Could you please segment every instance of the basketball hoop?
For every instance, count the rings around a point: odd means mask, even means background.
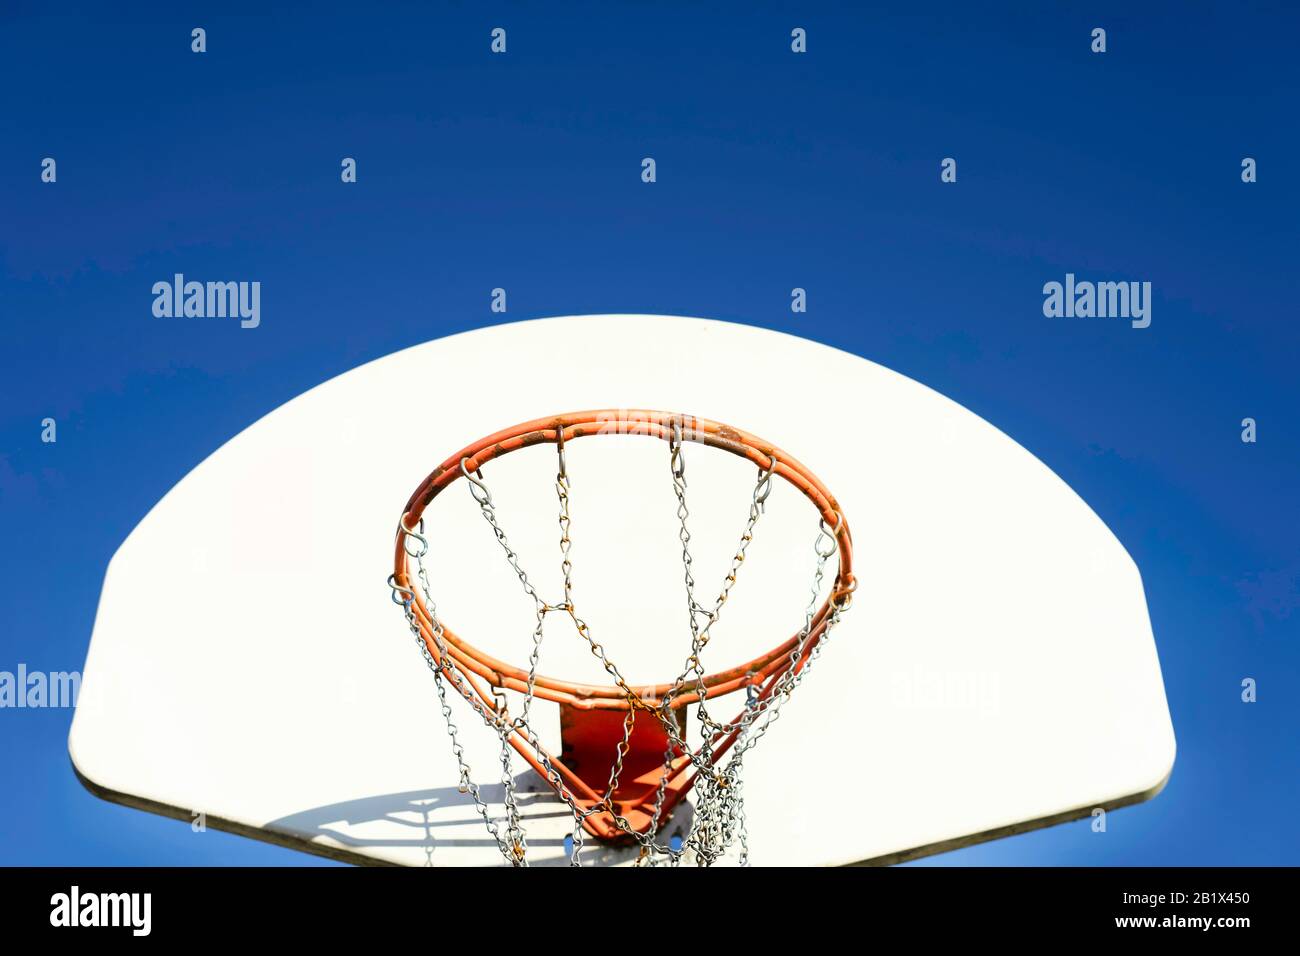
[[[447,458],[412,494],[399,519],[390,587],[431,670],[459,768],[461,789],[469,794],[508,863],[527,864],[527,842],[515,793],[510,751],[518,753],[551,787],[574,815],[572,862],[579,866],[585,832],[602,841],[640,844],[640,863],[679,862],[688,851],[706,866],[739,843],[741,863],[748,862],[741,773],[743,756],[762,737],[812,665],[855,591],[850,530],[833,496],[811,471],[780,449],[748,433],[711,421],[666,412],[597,410],[532,420],[489,435]],[[576,610],[573,594],[566,445],[581,438],[610,434],[648,436],[668,443],[670,472],[677,500],[691,642],[682,670],[672,681],[647,687],[630,685]],[[470,644],[438,617],[423,559],[430,545],[423,533],[425,511],[436,496],[462,478],[536,610],[532,649],[526,669],[498,660]],[[791,483],[814,507],[818,516],[812,596],[799,631],[764,654],[721,671],[705,672],[701,656],[730,593],[776,477]],[[544,442],[556,445],[561,564],[564,581],[563,598],[552,604],[538,595],[500,525],[482,467],[512,452]],[[748,459],[758,470],[747,521],[719,595],[710,608],[696,602],[687,518],[685,445],[689,441]],[[448,683],[500,738],[505,816],[494,819],[464,759],[446,692]],[[564,614],[613,682],[604,686],[572,682],[538,672],[544,621],[548,614]],[[529,720],[536,697],[560,704],[562,746],[559,757],[543,747]],[[670,811],[693,789],[696,807],[687,836],[676,846],[655,840]],[[714,699],[745,691],[745,705],[732,721],[716,721],[707,708]],[[693,747],[687,742],[686,709],[695,703],[702,741]],[[833,555],[839,564],[827,597],[820,598],[827,564]],[[517,716],[510,711],[507,690],[523,697]]]

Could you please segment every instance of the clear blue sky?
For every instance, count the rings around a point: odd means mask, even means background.
[[[1115,531],[1142,569],[1180,749],[1169,788],[1151,804],[1114,813],[1104,837],[1081,822],[938,858],[939,863],[1297,864],[1300,592],[1298,194],[1296,14],[1289,4],[1049,4],[890,6],[740,4],[707,12],[695,4],[387,4],[215,4],[47,5],[19,1],[0,12],[0,669],[80,670],[107,561],[128,532],[176,481],[226,439],[295,394],[359,363],[434,337],[490,323],[489,289],[508,288],[511,319],[589,312],[683,313],[746,322],[812,337],[885,364],[954,398],[1011,435],[1068,481]],[[313,858],[108,805],[82,791],[65,752],[71,711],[0,710],[0,864],[309,863]],[[262,281],[263,326],[155,320],[150,286],[174,274]],[[1123,321],[1044,319],[1041,287],[1067,274],[1153,283],[1153,325],[1139,332]],[[488,54],[488,32],[508,28],[509,55]],[[341,157],[358,158],[359,183],[339,184]],[[940,184],[939,161],[957,158],[958,184]],[[659,162],[653,189],[638,181],[643,156]],[[791,287],[808,289],[809,312],[790,313]],[[59,420],[58,444],[38,441],[44,416]],[[793,26],[807,28],[809,53],[790,54]],[[192,27],[207,28],[209,53],[190,53]],[[1108,29],[1108,53],[1089,53],[1089,32]],[[58,183],[40,183],[40,161],[57,158]],[[1244,677],[1258,680],[1259,703],[1239,702]],[[1240,161],[1258,159],[1259,182],[1241,183]],[[1258,419],[1259,442],[1242,444],[1240,421]]]

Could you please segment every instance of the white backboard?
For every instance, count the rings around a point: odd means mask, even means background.
[[[310,390],[239,433],[176,485],[128,537],[109,564],[68,747],[81,780],[103,798],[188,820],[202,811],[209,825],[352,862],[490,866],[503,862],[458,783],[431,677],[386,586],[396,522],[407,497],[435,465],[471,441],[527,419],[590,408],[652,408],[708,417],[749,431],[793,453],[834,491],[853,530],[858,589],[853,607],[773,729],[746,759],[747,813],[753,864],[838,864],[899,861],[1131,804],[1157,794],[1170,773],[1176,749],[1140,574],[1127,552],[1090,508],[1043,464],[997,429],[935,391],[861,358],[785,334],[703,319],[609,314],[499,325],[430,342],[364,365]],[[666,445],[644,437],[575,441],[566,453],[572,482],[575,583],[583,614],[635,683],[671,679],[690,648]],[[429,507],[431,578],[442,617],[471,642],[518,665],[527,660],[533,612],[460,481]],[[710,643],[710,670],[744,662],[797,630],[811,579],[816,517],[806,500],[784,485],[771,497],[732,600]],[[540,591],[558,587],[553,445],[517,452],[485,468],[503,525]],[[697,578],[705,595],[721,580],[746,513],[755,469],[719,451],[687,446]],[[563,842],[572,824],[555,798],[519,759],[532,863],[566,863]],[[470,763],[489,798],[501,796],[495,737],[462,705],[456,711]],[[585,646],[558,625],[545,636],[543,671],[606,684]],[[598,848],[585,862],[624,862],[631,851]]]

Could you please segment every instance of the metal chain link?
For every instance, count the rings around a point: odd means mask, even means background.
[[[451,718],[442,677],[445,670],[453,685],[485,722],[499,731],[504,728],[508,737],[510,726],[505,723],[503,714],[488,710],[465,681],[464,676],[452,657],[448,657],[442,625],[436,615],[436,606],[431,595],[423,559],[427,546],[420,535],[403,528],[407,535],[421,538],[422,547],[419,552],[406,552],[417,559],[419,580],[432,624],[432,630],[443,666],[438,665],[429,651],[412,608],[412,593],[389,582],[394,591],[394,600],[406,609],[408,621],[434,677],[460,772],[462,792],[470,793],[507,862],[513,865],[527,865],[515,851],[515,847],[500,836],[477,786],[473,782],[457,737],[457,728]],[[537,753],[549,783],[570,809],[579,824],[589,814],[579,806],[529,725],[512,728],[522,731]],[[579,865],[583,830],[580,825],[575,828],[574,865]],[[400,592],[405,600],[396,600]],[[419,529],[423,530],[422,520]]]
[[[696,602],[690,542],[681,420],[675,421],[669,445],[692,644],[685,666],[658,703],[652,706],[633,690],[576,610],[574,600],[569,480],[562,431],[557,442],[558,470],[555,484],[559,506],[560,547],[564,594],[562,604],[547,604],[532,585],[497,518],[495,503],[480,470],[471,475],[464,460],[460,466],[472,496],[528,596],[534,601],[536,618],[521,716],[511,721],[501,688],[491,688],[497,706],[490,710],[476,695],[447,648],[422,559],[429,549],[422,518],[416,530],[403,527],[406,554],[415,561],[438,659],[430,652],[413,606],[414,593],[389,579],[394,602],[400,604],[433,676],[461,782],[507,863],[527,867],[527,840],[520,813],[512,767],[510,735],[517,733],[531,745],[549,781],[574,818],[570,865],[581,866],[587,818],[607,812],[615,825],[641,845],[636,865],[678,865],[690,851],[701,866],[711,865],[738,843],[740,865],[749,865],[749,846],[745,823],[742,770],[743,758],[780,716],[780,711],[811,668],[840,617],[841,607],[832,603],[818,639],[805,659],[829,557],[836,553],[835,531],[821,522],[814,546],[817,562],[804,624],[785,664],[765,685],[750,684],[743,713],[735,723],[717,722],[709,715],[702,652],[735,584],[769,493],[777,465],[775,457],[760,473],[751,497],[749,516],[712,609]],[[580,807],[529,723],[547,613],[562,610],[626,698],[628,707],[603,798],[589,808]],[[663,725],[668,741],[649,826],[640,832],[615,808],[614,801],[637,712],[653,716]],[[445,690],[448,681],[500,739],[504,819],[494,819],[479,787],[473,781]],[[670,769],[679,757],[687,758],[695,771],[695,813],[678,846],[657,842]],[[691,748],[676,724],[671,703],[690,687],[697,693],[702,740],[698,751]],[[734,732],[737,736],[730,757],[721,769],[714,765],[713,744]]]

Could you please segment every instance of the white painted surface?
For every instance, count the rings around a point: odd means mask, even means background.
[[[1139,573],[1126,551],[1083,501],[1029,453],[974,414],[911,380],[857,357],[780,333],[707,320],[642,316],[590,316],[502,325],[426,343],[347,372],[279,408],[224,445],[170,491],[123,543],[108,569],[69,745],[75,767],[92,786],[154,809],[193,810],[272,837],[404,864],[494,864],[500,859],[461,794],[429,674],[385,586],[395,522],[409,493],[447,454],[502,427],[546,414],[600,407],[641,407],[686,412],[733,424],[784,447],[816,472],[838,497],[853,530],[860,589],[853,608],[779,722],[746,761],[748,819],[755,864],[824,864],[870,860],[1119,801],[1158,789],[1173,766],[1174,740]],[[666,445],[644,438],[590,438],[570,445],[578,606],[633,681],[667,678],[688,647]],[[524,663],[531,610],[459,482],[430,508],[435,596],[448,623],[483,648]],[[711,670],[745,660],[796,630],[811,575],[815,518],[809,505],[783,485],[770,501],[744,572],[708,652]],[[516,453],[486,468],[507,532],[545,594],[558,582],[551,445]],[[753,469],[716,450],[687,446],[700,594],[716,588],[747,510]],[[559,860],[568,823],[542,788],[529,802],[535,861]],[[548,629],[542,671],[581,680],[599,676],[573,634]],[[479,781],[496,780],[493,738],[462,705],[458,718]]]

